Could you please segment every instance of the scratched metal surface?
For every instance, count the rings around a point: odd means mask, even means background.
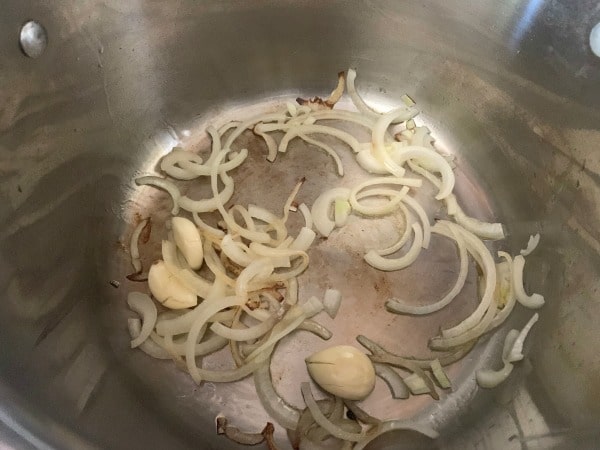
[[[591,447],[600,421],[598,372],[600,241],[600,64],[588,48],[587,35],[600,16],[595,2],[552,1],[412,2],[299,2],[130,2],[61,0],[54,2],[11,2],[0,19],[0,299],[0,422],[16,432],[2,434],[13,448],[15,433],[35,447],[178,448],[221,448],[224,444],[213,435],[213,415],[226,407],[241,418],[266,419],[252,396],[251,384],[196,387],[171,365],[150,360],[137,352],[127,352],[123,307],[127,258],[119,243],[130,233],[134,214],[145,209],[160,217],[167,204],[164,197],[134,188],[132,180],[137,174],[152,172],[169,138],[168,129],[190,130],[189,144],[203,148],[203,126],[209,121],[248,112],[247,105],[300,95],[329,93],[332,75],[349,66],[358,67],[360,87],[370,101],[388,107],[406,91],[416,99],[439,144],[459,157],[459,192],[468,212],[481,218],[501,218],[510,232],[505,248],[517,252],[532,231],[542,232],[542,245],[531,258],[526,282],[544,292],[548,300],[531,341],[529,364],[523,364],[506,387],[492,392],[480,392],[473,383],[472,370],[493,360],[501,333],[450,372],[456,389],[436,404],[421,396],[406,402],[390,402],[378,386],[372,406],[385,415],[417,415],[441,431],[443,448],[532,448]],[[360,239],[373,236],[357,221],[312,251],[314,265],[304,278],[307,294],[330,283],[343,286],[349,319],[345,325],[330,324],[341,343],[366,325],[393,349],[425,351],[424,340],[445,320],[457,320],[472,306],[466,298],[453,309],[419,320],[388,316],[376,307],[385,295],[424,288],[442,290],[452,277],[438,270],[446,249],[440,241],[439,254],[428,253],[411,272],[386,278],[359,265]],[[326,185],[352,182],[357,172],[337,181],[325,156],[299,147],[291,149],[285,160],[266,167],[255,144],[246,142],[253,150],[250,168],[235,175],[248,189],[238,193],[242,203],[257,195],[276,208],[300,172],[310,180],[302,194],[308,202]],[[303,370],[301,358],[289,356],[323,344],[308,336],[300,335],[279,348],[272,368],[281,389],[293,402],[299,402],[296,379]],[[18,48],[18,27],[30,18],[41,21],[48,32],[48,47],[37,59],[27,59]],[[398,445],[404,436],[391,436],[373,447]],[[123,282],[117,290],[108,284],[112,278]],[[152,258],[153,245],[144,248],[146,258]],[[514,324],[521,325],[526,317],[518,313]],[[388,225],[381,223],[374,229],[384,233]]]

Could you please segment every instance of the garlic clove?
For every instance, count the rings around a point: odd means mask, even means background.
[[[203,261],[203,247],[201,237],[199,231],[194,223],[188,219],[181,217],[174,217],[172,220],[172,229],[175,242],[179,250],[181,251],[191,268],[195,270],[199,269],[202,265]]]
[[[183,285],[168,269],[164,261],[161,260],[154,263],[151,267],[148,274],[148,284],[151,292],[158,302],[171,309],[180,309],[189,308],[197,305],[197,297],[195,293]]]
[[[324,390],[336,396],[350,400],[362,400],[370,394],[375,385],[375,370],[369,358],[359,350],[352,346],[342,345],[329,348],[316,353],[306,359],[307,366],[309,373],[315,382]]]

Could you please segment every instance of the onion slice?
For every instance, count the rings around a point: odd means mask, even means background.
[[[525,262],[525,258],[521,255],[517,255],[513,261],[513,286],[517,300],[524,306],[531,309],[539,309],[545,302],[544,297],[540,294],[535,293],[529,296],[525,291],[523,284],[523,273]]]
[[[421,251],[423,239],[423,232],[420,224],[414,223],[412,226],[414,237],[413,242],[410,248],[402,257],[396,258],[385,258],[379,254],[374,250],[370,250],[365,254],[364,258],[367,263],[373,267],[385,271],[391,271],[400,270],[407,267],[417,259]]]
[[[535,313],[520,332],[511,349],[507,358],[508,361],[512,363],[522,360],[524,357],[523,352],[523,348],[524,342],[534,324],[538,321],[539,317],[539,313]]]
[[[140,315],[142,322],[142,326],[140,332],[136,338],[132,339],[131,344],[131,348],[135,348],[141,345],[150,335],[155,325],[157,318],[157,309],[151,298],[146,294],[134,291],[128,294],[127,303],[130,309]]]
[[[409,391],[401,376],[393,369],[389,366],[381,363],[375,363],[374,366],[376,375],[386,383],[394,399],[405,399],[409,397]]]
[[[277,394],[272,381],[270,370],[270,359],[257,368],[254,374],[254,382],[257,394],[263,406],[267,412],[279,425],[292,430],[296,429],[300,416],[299,410],[288,403],[281,397]]]
[[[527,247],[526,248],[521,250],[520,253],[523,256],[527,256],[533,252],[537,247],[539,243],[540,239],[540,235],[541,234],[537,233],[535,235],[531,235],[528,241]]]
[[[333,436],[339,439],[356,442],[361,440],[365,437],[363,433],[351,433],[346,431],[332,422],[322,413],[313,396],[309,383],[303,382],[301,385],[301,390],[304,400],[314,419],[320,426],[326,430]]]
[[[154,176],[143,176],[135,179],[136,184],[140,186],[147,185],[155,187],[161,189],[165,191],[171,196],[173,203],[173,207],[170,214],[177,215],[179,211],[179,201],[181,194],[177,186],[170,181],[163,178],[158,177]]]
[[[146,339],[137,347],[148,355],[156,359],[171,359],[172,355],[164,349],[162,348],[150,339]],[[142,328],[142,324],[140,319],[136,318],[129,318],[127,324],[130,337],[134,340],[139,337]]]
[[[130,246],[130,253],[132,265],[136,273],[140,273],[142,270],[142,265],[140,259],[139,249],[138,244],[139,239],[142,232],[149,222],[150,218],[142,220],[138,223],[133,232],[131,237]]]
[[[335,227],[335,221],[330,218],[331,207],[336,199],[348,199],[350,195],[350,190],[346,188],[333,188],[322,193],[315,201],[312,206],[311,213],[314,225],[318,232],[325,237],[328,237]]]
[[[460,292],[463,288],[468,274],[468,256],[465,244],[462,238],[457,234],[453,232],[452,228],[444,227],[439,225],[434,228],[434,232],[455,240],[459,252],[460,266],[459,273],[454,285],[451,289],[443,298],[436,302],[428,305],[411,305],[396,299],[388,300],[385,305],[388,310],[395,313],[402,314],[424,315],[438,311],[448,305]]]

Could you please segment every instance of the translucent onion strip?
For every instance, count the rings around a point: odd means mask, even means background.
[[[177,215],[179,211],[179,201],[181,194],[177,186],[170,181],[163,178],[158,177],[154,176],[143,176],[135,179],[136,184],[140,186],[147,185],[155,187],[163,190],[167,192],[171,197],[173,202],[173,207],[170,214]]]
[[[454,337],[464,333],[478,324],[490,308],[495,308],[494,299],[494,294],[496,283],[496,270],[494,260],[490,252],[483,242],[476,236],[463,228],[456,225],[451,222],[443,221],[447,226],[452,227],[452,230],[463,238],[468,249],[481,267],[485,281],[485,289],[481,300],[478,306],[472,314],[456,326],[448,329],[442,330],[442,337],[447,338]]]
[[[428,305],[413,305],[394,299],[387,301],[385,305],[387,309],[395,313],[404,314],[422,315],[432,313],[438,311],[446,306],[460,293],[464,286],[468,273],[468,256],[465,244],[462,238],[451,230],[453,228],[444,227],[438,224],[433,230],[435,233],[443,235],[455,241],[458,247],[460,263],[459,273],[454,285],[448,293],[443,298],[436,302]]]
[[[386,248],[382,249],[376,250],[377,253],[382,256],[386,256],[394,253],[401,249],[405,245],[409,238],[411,234],[412,227],[408,223],[410,215],[405,205],[402,203],[398,206],[403,215],[404,219],[404,229],[403,233],[399,239],[392,245]]]
[[[179,198],[178,203],[179,207],[190,212],[202,213],[214,211],[218,209],[218,203],[223,204],[230,200],[234,191],[234,184],[233,179],[225,174],[221,174],[221,178],[224,184],[224,187],[222,191],[215,194],[215,197],[198,200],[194,200],[184,195]]]
[[[503,226],[499,223],[492,223],[484,222],[466,215],[458,204],[455,195],[450,195],[445,199],[447,204],[448,214],[452,215],[458,224],[462,226],[470,232],[484,239],[500,240],[505,237]]]
[[[320,426],[326,430],[333,436],[339,439],[356,442],[364,438],[364,434],[360,433],[349,433],[332,422],[322,413],[313,396],[310,386],[310,384],[305,382],[301,384],[301,390],[304,400],[314,419]]]
[[[531,309],[539,309],[545,302],[544,297],[540,294],[535,293],[529,296],[525,291],[523,283],[523,273],[525,262],[525,258],[521,255],[517,255],[513,261],[513,286],[517,300],[524,306]]]
[[[455,182],[455,178],[452,169],[446,160],[440,155],[434,151],[423,147],[413,146],[401,147],[401,150],[397,153],[393,159],[388,155],[389,159],[395,163],[393,164],[401,165],[405,162],[411,159],[421,160],[434,167],[436,171],[440,173],[441,177],[441,184],[438,193],[435,198],[441,200],[449,196],[453,190]]]
[[[539,243],[540,239],[540,235],[541,234],[537,233],[535,235],[531,235],[528,241],[527,247],[526,248],[521,250],[520,253],[523,256],[527,256],[533,252],[537,247]]]
[[[382,114],[376,111],[367,104],[362,98],[355,87],[356,71],[353,69],[348,69],[346,78],[347,90],[355,107],[361,112],[368,117],[378,119]],[[403,115],[398,115],[396,121],[399,122],[405,121],[417,115],[417,110],[409,108],[404,108],[405,114]]]
[[[257,395],[266,411],[280,426],[292,430],[296,429],[300,416],[300,412],[277,394],[272,381],[270,370],[270,359],[258,367],[254,374],[254,381]]]
[[[130,246],[130,253],[132,265],[136,273],[142,272],[142,267],[140,257],[138,243],[141,233],[148,223],[149,219],[144,219],[138,223],[133,232],[131,237]]]
[[[423,241],[422,245],[426,250],[429,246],[431,235],[431,226],[427,214],[421,205],[413,198],[409,196],[403,196],[402,201],[407,205],[414,211],[421,222],[423,229]]]
[[[245,328],[231,328],[226,326],[219,322],[216,322],[211,325],[210,329],[216,334],[227,339],[237,341],[247,341],[260,338],[272,329],[277,320],[275,316],[271,316],[270,318],[256,325]]]
[[[159,359],[171,359],[172,355],[162,347],[158,346],[155,342],[150,339],[146,339],[137,347],[148,355],[154,358]],[[141,320],[137,318],[129,318],[127,323],[130,336],[133,341],[140,336],[141,330]]]
[[[315,201],[312,206],[311,213],[314,225],[318,232],[324,237],[328,237],[329,235],[335,227],[335,221],[330,218],[332,206],[336,199],[348,199],[350,195],[350,190],[346,188],[333,188],[322,193]]]
[[[402,257],[396,258],[386,258],[378,254],[376,250],[371,250],[366,253],[364,257],[365,261],[374,268],[385,271],[391,271],[400,270],[407,267],[417,259],[421,251],[423,239],[423,232],[420,224],[414,223],[412,226],[414,237],[410,248]]]
[[[409,397],[409,391],[401,376],[393,369],[389,366],[381,363],[376,363],[374,366],[376,375],[386,383],[394,399],[405,399]]]
[[[157,317],[157,309],[151,298],[146,294],[138,292],[129,292],[127,299],[127,303],[130,309],[135,312],[141,317],[142,325],[140,332],[137,337],[131,341],[131,348],[135,348],[142,344],[150,335],[156,323]]]
[[[534,324],[538,321],[539,317],[539,313],[535,313],[520,332],[514,343],[514,344],[509,353],[507,360],[512,363],[522,360],[524,357],[523,352],[523,348],[524,342]]]

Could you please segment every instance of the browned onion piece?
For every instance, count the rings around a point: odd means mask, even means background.
[[[312,110],[325,109],[332,109],[342,96],[345,89],[345,72],[343,71],[338,73],[338,83],[335,89],[331,93],[328,98],[324,100],[317,96],[309,99],[298,98],[296,99],[297,103],[301,105],[305,105],[309,106]]]

